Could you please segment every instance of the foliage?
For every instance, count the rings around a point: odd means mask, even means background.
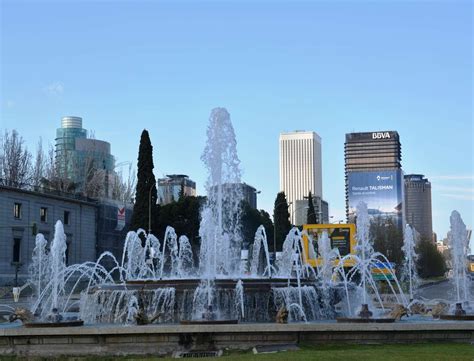
[[[317,224],[319,223],[317,218],[318,218],[316,213],[313,201],[313,199],[311,191],[310,191],[308,195],[308,200],[307,219],[307,223],[310,224]]]
[[[267,240],[269,245],[269,250],[273,249],[272,248],[274,232],[273,227],[273,223],[270,218],[269,214],[263,210],[258,210],[250,206],[249,202],[243,201],[242,204],[242,215],[241,219],[242,223],[243,249],[244,248],[248,249],[251,244],[253,244],[254,239],[257,228],[261,225],[265,226],[265,231],[267,236]]]
[[[265,228],[266,233],[268,242],[270,245],[273,244],[274,234],[274,225],[272,221],[271,217],[269,213],[262,209],[258,212],[260,213],[260,217],[261,223]],[[269,246],[269,250],[273,249],[271,248],[273,247]]]
[[[157,196],[156,181],[153,172],[154,165],[153,162],[153,147],[150,140],[149,135],[147,130],[143,130],[140,141],[138,159],[137,185],[136,189],[134,206],[131,220],[130,229],[135,230],[140,228],[148,230],[150,222],[152,234],[158,234],[158,216]],[[151,219],[149,216],[149,206],[151,210]]]
[[[282,191],[277,194],[274,205],[274,211],[273,216],[275,227],[276,246],[276,250],[281,250],[284,241],[287,235],[291,229],[291,224],[289,219],[290,215],[288,211],[288,205],[285,193]]]
[[[170,226],[174,228],[178,236],[185,235],[187,236],[193,248],[193,251],[200,247],[199,246],[200,210],[206,199],[205,197],[183,196],[177,201],[175,201],[160,207],[158,221],[158,233],[156,233],[160,240],[163,239],[167,226]]]
[[[444,275],[447,270],[446,264],[445,260],[443,256],[438,250],[435,244],[431,241],[426,239],[422,239],[417,246],[417,252],[418,256],[417,267],[419,276],[423,278],[439,277]]]
[[[403,263],[404,255],[402,250],[403,244],[403,234],[391,218],[385,219],[381,217],[376,217],[371,220],[370,229],[370,236],[374,241],[374,250],[383,254],[387,257],[390,262],[394,262],[396,265],[397,271],[401,270],[401,267]]]

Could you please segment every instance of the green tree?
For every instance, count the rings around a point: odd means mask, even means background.
[[[387,218],[377,217],[371,220],[370,229],[370,236],[374,241],[374,250],[383,254],[387,257],[389,261],[394,262],[398,272],[401,268],[404,255],[402,250],[403,242],[403,234],[392,218]]]
[[[199,239],[200,215],[200,210],[205,201],[205,197],[185,196],[178,200],[160,207],[158,226],[159,230],[157,234],[160,240],[162,240],[168,225],[174,228],[178,236],[184,235],[188,237],[193,248],[194,253],[196,254],[200,244]]]
[[[135,200],[130,227],[133,231],[141,228],[148,230],[150,223],[152,233],[157,234],[158,230],[158,215],[157,196],[156,181],[153,172],[154,165],[153,162],[153,148],[147,130],[143,130],[140,141],[138,157],[138,163],[137,182]],[[151,220],[149,216],[149,208],[151,205]]]
[[[180,189],[178,196],[178,200],[182,200],[185,196],[186,197],[185,191],[184,180],[181,182]]]
[[[265,227],[266,237],[267,235],[267,240],[269,244],[269,250],[273,249],[272,248],[273,241],[274,237],[274,225],[272,221],[269,213],[262,209],[262,210],[258,211],[260,212],[260,219],[261,224]]]
[[[274,211],[273,215],[274,223],[276,247],[276,251],[281,250],[284,241],[287,235],[291,229],[291,224],[289,219],[290,215],[288,211],[288,205],[285,193],[282,191],[277,194],[274,205]]]
[[[262,224],[261,220],[261,216],[260,212],[256,209],[250,206],[250,205],[246,200],[241,203],[242,210],[241,217],[242,230],[243,244],[243,248],[248,249],[252,243],[253,244],[255,233],[258,227]]]
[[[447,270],[446,264],[445,260],[443,256],[437,249],[436,245],[431,241],[426,239],[422,239],[417,246],[417,252],[418,256],[417,267],[419,276],[422,278],[439,277],[444,275]]]
[[[310,224],[318,224],[316,212],[314,207],[312,194],[311,191],[310,191],[308,195],[308,200],[307,219],[307,223]]]

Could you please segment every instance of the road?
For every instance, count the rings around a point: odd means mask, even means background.
[[[455,289],[452,284],[448,279],[444,281],[431,285],[420,288],[416,294],[416,298],[420,297],[431,300],[438,299],[446,300],[451,301],[456,301],[456,293]],[[470,291],[474,297],[474,281],[469,281]]]

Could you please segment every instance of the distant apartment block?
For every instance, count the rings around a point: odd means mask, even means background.
[[[187,175],[179,174],[174,174],[170,175],[167,175],[166,178],[159,178],[157,183],[158,187],[157,191],[158,193],[158,204],[165,205],[178,200],[181,192],[183,192],[183,195],[190,196],[196,196],[196,183],[190,179]]]

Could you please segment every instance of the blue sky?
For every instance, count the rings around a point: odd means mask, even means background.
[[[32,149],[40,138],[51,143],[63,115],[83,116],[85,128],[94,130],[96,138],[110,141],[117,161],[136,160],[140,131],[149,129],[154,147],[156,174],[185,173],[195,180],[201,194],[206,176],[200,158],[205,142],[205,132],[211,108],[225,106],[231,115],[236,132],[245,181],[260,190],[259,207],[271,210],[278,187],[278,136],[280,132],[300,129],[316,131],[323,139],[323,195],[330,203],[330,214],[341,220],[344,214],[344,171],[343,150],[345,133],[354,131],[397,130],[401,136],[404,172],[425,174],[433,183],[433,227],[441,239],[449,229],[449,213],[458,209],[470,229],[474,222],[474,190],[472,96],[472,4],[468,1],[373,1],[304,1],[224,1],[218,2],[178,1],[161,2],[143,1],[80,1],[1,1],[1,6],[1,128],[18,129]]]

